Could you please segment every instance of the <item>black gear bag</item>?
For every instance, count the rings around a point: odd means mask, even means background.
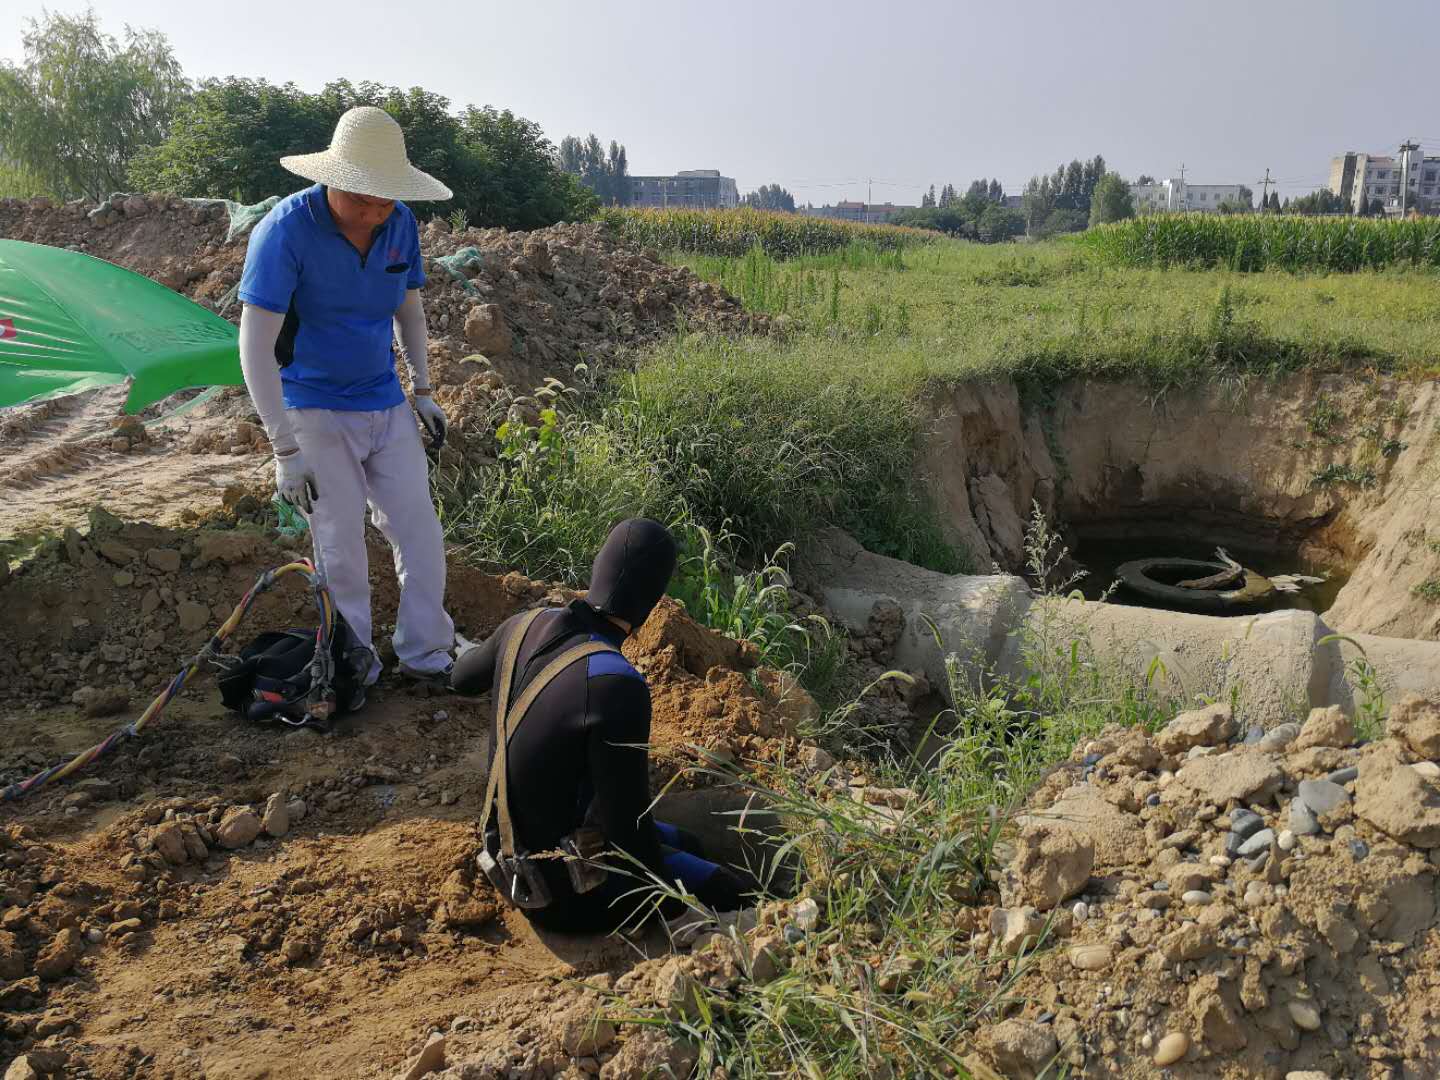
[[[312,693],[318,635],[315,630],[292,629],[262,633],[243,648],[237,657],[224,657],[223,670],[217,680],[223,704],[249,720],[259,722],[274,720],[293,726],[312,724],[323,726],[331,717],[352,711],[364,703],[364,681],[371,663],[371,651],[360,645],[343,617],[336,610],[331,640],[329,689],[334,693],[334,709],[323,719],[312,715]]]

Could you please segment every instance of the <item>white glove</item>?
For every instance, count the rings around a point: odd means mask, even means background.
[[[307,514],[313,512],[313,503],[320,497],[314,473],[307,465],[301,452],[297,450],[293,453],[275,458],[277,493],[293,506]]]
[[[431,450],[439,450],[445,440],[447,425],[445,413],[432,397],[425,395],[415,395],[414,406],[422,422],[432,439]]]

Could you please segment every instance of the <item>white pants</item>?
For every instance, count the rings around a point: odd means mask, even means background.
[[[299,447],[316,479],[318,494],[309,520],[318,564],[326,578],[334,602],[362,644],[373,651],[370,594],[364,515],[368,503],[374,523],[392,546],[401,593],[393,644],[399,662],[410,670],[423,673],[441,672],[450,664],[455,628],[444,608],[446,569],[442,530],[431,498],[425,454],[410,405],[405,403],[386,410],[362,412],[303,409],[287,410]],[[377,680],[382,665],[374,658],[368,682]]]

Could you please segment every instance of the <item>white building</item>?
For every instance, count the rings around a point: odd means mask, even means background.
[[[1233,205],[1247,205],[1249,200],[1243,185],[1235,184],[1214,185],[1210,184],[1194,184],[1179,178],[1172,178],[1158,183],[1142,185],[1131,184],[1130,189],[1137,213],[1169,211],[1174,212],[1214,212],[1227,202]]]
[[[1343,199],[1353,212],[1359,213],[1377,200],[1387,212],[1396,214],[1412,208],[1425,212],[1440,201],[1440,156],[1426,155],[1418,145],[1408,142],[1396,155],[1377,155],[1349,152],[1332,159],[1329,189]],[[1402,207],[1402,187],[1406,189]]]

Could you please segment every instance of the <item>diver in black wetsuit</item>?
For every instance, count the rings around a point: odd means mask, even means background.
[[[736,910],[747,887],[734,873],[702,858],[696,838],[651,819],[647,764],[652,702],[646,681],[618,651],[604,651],[576,660],[542,689],[507,743],[508,803],[517,850],[551,852],[583,825],[600,829],[606,850],[620,849],[666,882],[679,881],[704,904],[717,910]],[[537,615],[519,647],[509,698],[512,705],[547,664],[569,648],[592,641],[617,647],[646,620],[667,587],[677,559],[674,541],[662,524],[646,519],[631,519],[614,528],[595,560],[587,598]],[[635,867],[616,860],[600,886],[578,894],[563,859],[534,859],[552,898],[546,906],[524,911],[534,922],[550,929],[583,932],[612,930],[629,921],[648,901]],[[503,657],[525,614],[505,621],[483,645],[465,652],[453,667],[452,686],[460,694],[479,695],[502,683]],[[489,830],[486,850],[498,857],[496,832]],[[679,914],[677,902],[661,906],[665,915]]]

